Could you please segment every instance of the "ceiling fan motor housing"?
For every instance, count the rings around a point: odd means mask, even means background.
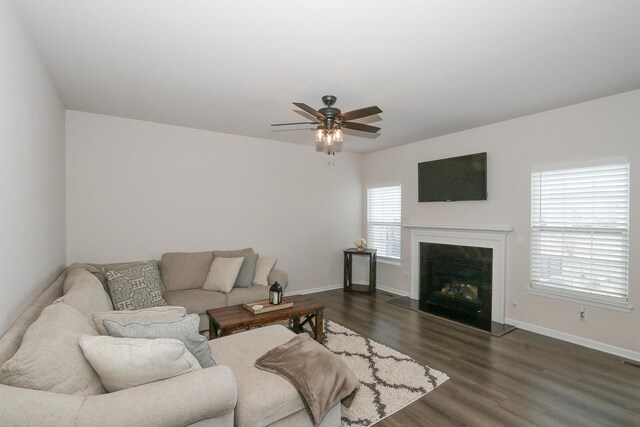
[[[336,118],[341,115],[341,110],[337,108],[333,107],[338,97],[331,95],[326,95],[322,97],[322,102],[327,106],[318,110],[326,119],[322,120],[324,124],[326,129],[331,129],[336,122]]]

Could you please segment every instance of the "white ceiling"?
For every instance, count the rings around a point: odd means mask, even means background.
[[[345,111],[377,104],[384,111],[373,124],[383,128],[376,139],[350,134],[344,138],[346,151],[369,152],[634,89],[640,88],[640,0],[458,0],[422,1],[327,0],[320,2],[292,0],[134,0],[120,1],[98,0],[15,0],[67,108],[302,144],[313,145],[312,127],[271,128],[270,123],[297,121],[303,118],[291,102],[298,101],[320,109],[322,95],[333,94],[338,97],[337,107]]]

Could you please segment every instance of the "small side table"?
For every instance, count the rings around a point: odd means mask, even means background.
[[[343,291],[358,292],[353,289],[352,274],[352,263],[353,255],[368,256],[369,258],[369,276],[368,295],[375,293],[376,289],[377,261],[377,249],[364,249],[363,251],[359,251],[355,248],[350,248],[344,251],[344,286]]]

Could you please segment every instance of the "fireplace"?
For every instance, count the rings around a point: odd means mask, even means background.
[[[505,323],[506,255],[507,235],[514,230],[510,227],[464,226],[414,224],[402,226],[410,230],[411,237],[411,248],[410,253],[411,265],[409,301],[414,309],[423,310],[433,314],[466,323],[483,329],[487,318],[494,330]],[[423,284],[430,270],[436,276],[433,280],[433,292],[423,291]],[[427,248],[425,255],[441,262],[432,265],[431,269],[425,267],[421,254],[425,243]]]
[[[420,254],[419,277],[419,305],[421,310],[487,330],[491,330],[492,301],[493,248],[424,242],[420,242],[419,247]]]

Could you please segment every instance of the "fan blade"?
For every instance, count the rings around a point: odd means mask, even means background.
[[[368,107],[344,113],[339,117],[345,121],[352,120],[369,116],[377,114],[382,113],[382,111],[379,107],[375,106],[370,106],[372,107]]]
[[[340,125],[343,127],[354,130],[359,131],[374,133],[378,132],[381,128],[364,124],[352,122],[345,122]]]
[[[323,114],[315,110],[307,105],[303,103],[299,103],[293,102],[294,105],[310,114],[311,114],[321,120],[325,120],[326,118]]]
[[[293,123],[286,123],[272,124],[269,126],[281,126],[294,125],[313,124],[319,124],[319,122],[295,122]]]

